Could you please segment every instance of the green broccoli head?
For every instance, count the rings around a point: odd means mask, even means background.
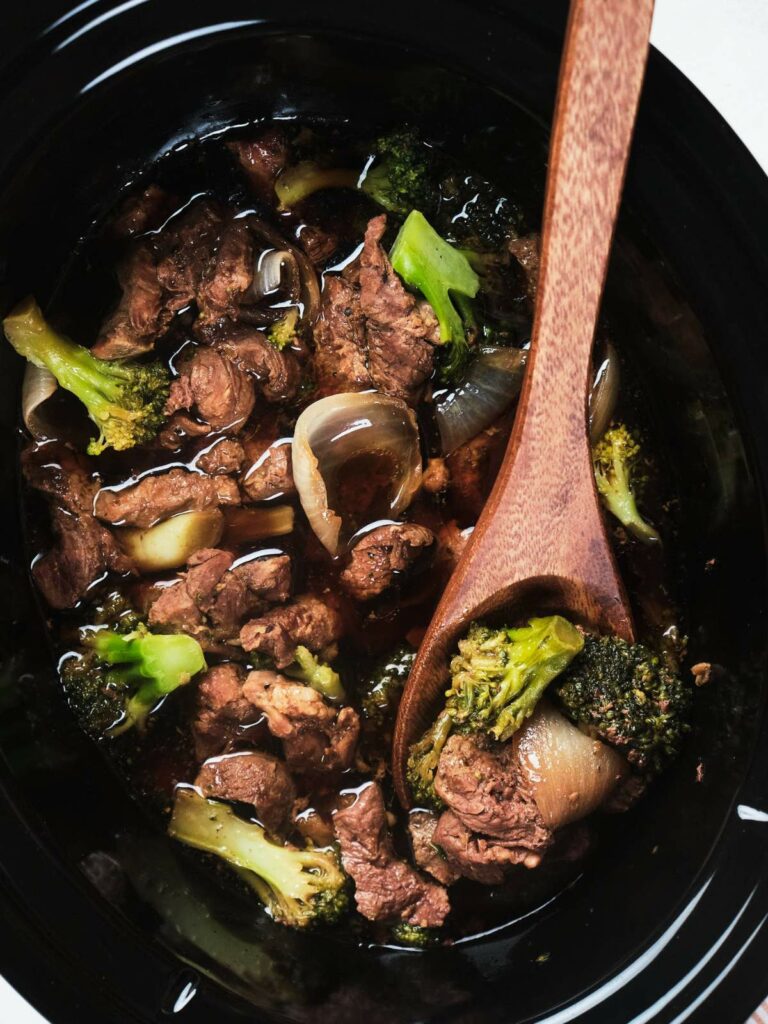
[[[480,285],[479,277],[472,268],[465,254],[452,246],[441,237],[418,210],[413,210],[406,219],[396,238],[390,254],[392,267],[409,286],[421,292],[431,305],[439,323],[441,343],[446,346],[448,354],[442,365],[443,376],[452,381],[456,379],[466,363],[469,353],[469,342],[476,326],[472,303]]]
[[[554,691],[567,715],[575,722],[615,747],[640,771],[649,775],[657,774],[678,754],[683,738],[690,728],[691,690],[655,654],[642,644],[631,644],[614,636],[587,636],[583,650],[555,684]]]
[[[93,650],[82,653],[71,652],[59,661],[59,674],[68,703],[83,730],[94,739],[100,739],[106,735],[124,719],[128,687],[119,680],[108,678],[100,661]]]
[[[391,732],[402,692],[416,657],[416,651],[408,645],[402,645],[382,659],[372,668],[359,690],[361,716],[365,725],[380,733]]]
[[[436,793],[434,782],[441,754],[453,727],[453,720],[448,710],[443,709],[434,722],[416,743],[412,744],[409,750],[406,767],[406,777],[414,803],[418,806],[426,807],[438,811],[444,809],[444,803]]]
[[[164,409],[169,393],[170,381],[167,369],[159,363],[140,363],[120,360],[108,361],[96,358],[87,350],[55,332],[45,320],[37,303],[30,297],[18,305],[3,321],[6,338],[17,352],[37,367],[47,369],[56,379],[60,386],[74,394],[84,405],[89,416],[99,429],[99,436],[91,441],[88,447],[89,454],[97,455],[110,447],[118,451],[127,449],[151,440],[165,421]]]
[[[438,196],[431,153],[429,149],[412,128],[407,127],[391,133],[377,140],[373,164],[364,177],[361,188],[389,212],[404,217],[413,209],[429,214],[436,208]]]
[[[437,945],[440,940],[439,930],[431,928],[426,928],[404,922],[400,922],[392,928],[392,940],[396,943],[416,949],[426,949]]]
[[[334,923],[349,910],[348,878],[339,865],[335,850],[310,847],[301,849],[272,842],[259,824],[239,818],[231,807],[221,802],[204,798],[191,788],[179,788],[176,794],[169,834],[183,843],[219,857],[237,869],[242,878],[256,891],[270,914],[277,922],[297,928],[304,928],[323,923]]]
[[[286,675],[306,683],[330,701],[337,703],[345,700],[345,692],[339,674],[329,665],[322,662],[304,646],[300,645],[296,649],[293,663],[284,670]]]
[[[143,625],[136,630],[125,635],[106,629],[86,631],[84,641],[87,650],[96,661],[85,658],[94,680],[92,692],[118,692],[127,696],[119,721],[113,722],[104,734],[114,737],[136,726],[144,729],[149,714],[160,700],[207,667],[200,643],[183,634],[156,635],[149,632]],[[100,687],[96,681],[100,675],[101,681]]]
[[[593,447],[592,456],[597,489],[605,506],[634,537],[647,544],[660,543],[660,537],[656,529],[644,520],[637,507],[636,494],[643,481],[640,469],[642,456],[640,443],[625,424],[614,424]]]
[[[583,634],[560,615],[531,619],[526,627],[512,629],[487,627],[476,623],[472,625],[466,638],[459,642],[459,652],[451,661],[451,683],[446,706],[456,728],[462,731],[482,731],[501,741],[507,740],[533,712],[546,687],[563,671],[584,646]]]

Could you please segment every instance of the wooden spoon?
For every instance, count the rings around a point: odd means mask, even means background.
[[[589,628],[633,640],[632,616],[606,534],[593,476],[587,419],[592,344],[648,50],[653,0],[573,0],[566,35],[551,144],[543,227],[541,267],[530,356],[513,432],[494,488],[425,635],[401,701],[394,738],[393,773],[398,796],[406,808],[410,803],[404,770],[409,747],[433,721],[446,686],[449,655],[472,620],[501,612],[506,620],[556,610]]]

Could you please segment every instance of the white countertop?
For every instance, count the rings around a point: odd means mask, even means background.
[[[768,0],[657,0],[652,39],[655,45],[687,75],[718,109],[751,150],[764,169],[768,172],[768,119],[765,109],[768,98]],[[46,1024],[44,1018],[34,1010],[0,977],[0,1020],[5,1024]],[[768,1024],[768,1008],[763,1019]],[[721,1024],[739,1024],[725,1021]]]

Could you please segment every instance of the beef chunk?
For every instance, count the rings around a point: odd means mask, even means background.
[[[358,714],[350,707],[344,707],[339,710],[330,706],[317,691],[306,685],[291,681],[272,671],[253,671],[248,676],[242,692],[253,706],[264,713],[271,733],[282,741],[286,760],[292,767],[301,770],[343,770],[350,767],[353,760],[360,729]]]
[[[358,911],[365,917],[374,921],[399,919],[419,927],[441,927],[450,909],[447,893],[441,886],[425,879],[411,866],[397,857],[388,831],[384,800],[379,786],[372,783],[359,791],[353,803],[334,814],[334,825],[340,846],[343,866],[355,883],[355,900]]]
[[[274,609],[263,616],[247,622],[240,632],[240,642],[244,650],[258,652],[269,656],[278,668],[283,668],[293,661],[297,645],[302,645],[315,652],[320,651],[341,636],[342,626],[340,614],[331,606],[312,594],[305,594],[296,598],[295,602],[283,607]]]
[[[440,758],[435,779],[436,792],[469,830],[497,839],[532,852],[543,850],[551,843],[552,833],[546,826],[529,789],[517,767],[513,747],[509,744],[484,749],[479,740],[471,736],[452,735],[446,743]]]
[[[508,244],[509,252],[517,261],[524,272],[528,297],[533,305],[536,298],[540,266],[540,235],[532,234],[527,236],[511,240]]]
[[[174,198],[157,184],[151,184],[141,192],[127,199],[120,209],[111,226],[112,234],[118,238],[131,238],[137,235],[160,228],[173,210]]]
[[[148,245],[140,245],[135,248],[125,262],[119,267],[118,278],[122,291],[122,296],[115,310],[103,324],[92,350],[95,356],[105,359],[128,358],[150,351],[153,347],[158,336],[170,323],[170,314],[165,306],[163,289],[158,279],[158,273],[154,257]]]
[[[242,370],[253,375],[265,400],[271,403],[287,401],[295,397],[301,378],[301,370],[295,355],[289,350],[280,351],[273,346],[262,332],[246,324],[235,324],[228,320],[220,320],[200,327],[199,333],[203,340],[212,345],[222,354]]]
[[[194,409],[202,420],[208,423],[213,431],[236,430],[243,425],[252,412],[255,402],[254,383],[247,374],[218,351],[205,345],[195,349],[180,367],[180,376],[173,381],[165,411],[169,415],[180,409]]]
[[[99,490],[95,503],[95,513],[97,517],[114,525],[125,525],[146,528],[173,515],[190,510],[212,508],[224,505],[236,505],[241,502],[237,483],[227,477],[211,477],[177,468],[166,473],[144,477],[137,484],[114,491],[106,489]]]
[[[243,729],[258,720],[259,714],[253,706],[243,695],[244,671],[234,664],[226,663],[211,668],[200,680],[197,692],[197,704],[192,727],[197,759],[204,760],[221,753],[238,737]]]
[[[215,318],[226,316],[236,319],[240,301],[253,283],[254,256],[252,235],[244,220],[231,220],[221,230],[216,251],[210,260],[203,274],[197,298],[199,308],[203,316]]]
[[[237,474],[246,460],[246,454],[240,442],[231,438],[223,438],[199,453],[194,460],[194,467],[209,475],[228,474]]]
[[[433,371],[433,344],[437,339],[437,321],[428,303],[418,303],[396,275],[380,242],[386,227],[386,217],[382,215],[369,221],[362,251],[358,259],[345,270],[342,277],[326,277],[320,316],[314,330],[316,375],[321,392],[327,394],[365,389],[372,386],[384,393],[398,397],[414,406],[419,399],[424,383]]]
[[[446,811],[440,817],[433,835],[433,841],[443,852],[451,868],[470,880],[489,885],[496,885],[502,883],[509,867],[518,864],[535,867],[540,863],[541,855],[520,847],[512,846],[501,841],[472,833],[453,811]]]
[[[262,501],[271,499],[279,495],[290,496],[296,492],[292,469],[292,451],[290,439],[281,438],[271,441],[264,438],[254,438],[244,443],[245,454],[249,462],[240,482],[242,491],[252,501]]]
[[[286,555],[276,555],[271,557],[252,559],[228,570],[221,580],[214,599],[208,611],[209,620],[215,632],[228,638],[235,637],[239,628],[245,620],[263,611],[268,604],[285,601],[290,594],[291,580],[290,558]]]
[[[216,247],[221,223],[221,215],[217,207],[209,200],[203,199],[194,203],[168,224],[156,242],[158,280],[165,290],[167,307],[173,311],[181,310],[196,300],[204,272]]]
[[[401,523],[381,526],[364,535],[354,548],[348,565],[341,575],[341,581],[349,593],[358,600],[365,601],[379,595],[393,583],[397,575],[407,571],[423,551],[434,543],[434,534],[425,527],[411,523]]]
[[[239,141],[229,142],[228,147],[235,156],[246,175],[252,189],[259,199],[268,204],[274,205],[275,201],[274,185],[278,175],[288,162],[288,144],[282,132],[274,128],[270,128],[257,139],[250,142]]]
[[[335,232],[327,230],[317,224],[303,224],[298,234],[298,240],[312,264],[319,268],[323,267],[339,248],[339,237]]]
[[[92,510],[98,482],[84,458],[61,443],[29,446],[22,455],[22,468],[29,485],[47,496],[51,507],[51,522],[56,545],[34,564],[32,572],[39,589],[50,606],[59,609],[72,608],[108,570],[123,573],[131,570],[130,560],[122,553],[110,531],[93,517]]]
[[[290,558],[285,554],[247,561],[234,566],[231,552],[214,549],[203,549],[190,558],[186,572],[180,574],[176,582],[164,588],[149,610],[150,625],[174,631],[209,632],[219,638],[232,639],[245,619],[264,610],[269,604],[286,600],[290,592]]]
[[[324,395],[369,389],[372,385],[371,376],[368,369],[365,336],[365,321],[360,306],[359,292],[355,285],[341,277],[328,275],[325,279],[319,316],[314,328],[315,357],[314,366],[319,392]]]
[[[169,417],[164,426],[158,434],[154,442],[157,447],[174,451],[178,450],[187,440],[209,434],[211,430],[210,425],[197,420],[192,416],[182,412],[175,412]]]
[[[472,530],[468,528],[464,530],[460,530],[455,520],[450,520],[439,527],[436,538],[437,544],[436,563],[443,576],[450,576],[457,564],[465,548]]]
[[[438,816],[433,811],[417,810],[409,814],[408,827],[414,859],[417,866],[431,875],[440,883],[447,886],[451,885],[460,877],[460,873],[447,859],[444,853],[434,842],[434,835],[438,822]]]
[[[285,766],[278,758],[260,751],[243,751],[212,758],[204,763],[195,781],[195,786],[208,798],[241,802],[252,806],[259,821],[270,832],[279,834],[287,829],[296,795],[292,780]]]
[[[464,444],[447,457],[446,462],[450,475],[449,499],[454,514],[460,525],[472,525],[477,521],[494,482],[503,458],[514,418],[514,411],[509,411],[474,438]]]
[[[365,318],[369,365],[372,382],[377,389],[400,398],[412,405],[417,403],[424,383],[431,374],[433,366],[433,346],[429,341],[435,337],[436,318],[427,304],[418,305],[413,295],[407,291],[394,271],[380,242],[386,228],[386,216],[380,215],[369,222],[359,263],[360,307]]]

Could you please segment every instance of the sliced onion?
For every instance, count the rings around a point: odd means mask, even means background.
[[[46,369],[27,363],[23,380],[22,391],[22,415],[25,426],[35,440],[44,440],[50,436],[49,427],[41,408],[46,401],[59,388],[55,377]]]
[[[618,398],[620,383],[620,371],[617,353],[613,345],[607,341],[604,356],[597,367],[589,398],[589,414],[590,436],[593,443],[600,439],[607,429],[613,416]]]
[[[387,496],[387,515],[394,518],[407,507],[420,485],[422,470],[418,429],[414,412],[399,399],[374,392],[334,394],[314,402],[300,415],[295,427],[292,449],[292,459],[294,479],[303,509],[315,534],[332,555],[337,555],[342,536],[346,539],[355,531],[342,508],[335,509],[331,506],[342,468],[353,458],[359,459],[367,454],[389,460],[393,469]]]
[[[320,290],[316,272],[306,255],[298,248],[288,244],[282,235],[265,222],[256,218],[249,218],[249,225],[254,234],[270,251],[263,257],[257,257],[254,275],[253,296],[260,301],[274,293],[273,286],[278,269],[280,273],[279,289],[281,296],[286,295],[288,299],[302,305],[302,317],[311,324],[317,317],[320,305]],[[285,308],[275,310],[278,318],[285,314]],[[263,260],[268,260],[265,267]]]
[[[436,405],[435,414],[440,434],[444,454],[449,455],[467,441],[473,438],[497,419],[518,396],[522,382],[527,356],[526,350],[511,348],[484,349],[471,364],[465,378],[459,386]]]
[[[617,785],[629,773],[627,763],[617,752],[605,744],[586,735],[547,702],[541,702],[532,718],[513,737],[520,767],[527,780],[538,808],[546,824],[553,829],[585,817],[606,801]]]
[[[139,572],[156,572],[177,568],[186,564],[191,554],[203,548],[214,547],[221,538],[224,526],[224,517],[218,509],[193,510],[174,516],[146,529],[128,527],[118,528],[114,531],[119,545],[132,560]]]
[[[301,275],[296,254],[286,249],[277,250],[272,249],[260,254],[256,259],[252,287],[252,294],[257,301],[267,298],[286,300],[296,303],[301,300]],[[284,309],[280,309],[280,315],[284,315]]]

